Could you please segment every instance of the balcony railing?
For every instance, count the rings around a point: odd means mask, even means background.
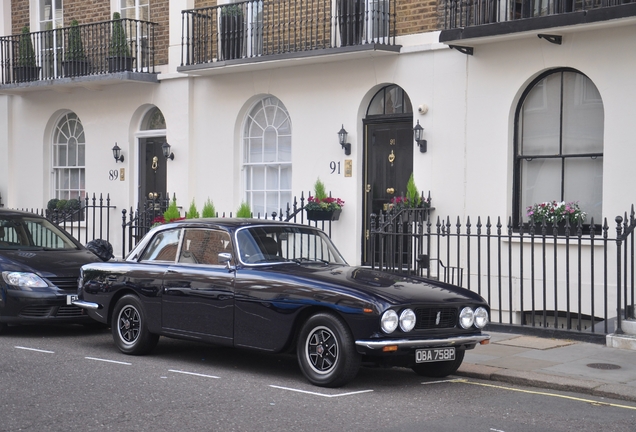
[[[0,84],[22,83],[40,80],[52,80],[69,77],[80,77],[130,71],[145,73],[155,73],[154,23],[130,19],[122,19],[8,36],[0,37]]]
[[[479,25],[541,17],[586,11],[631,3],[631,0],[442,0],[443,10],[444,30],[456,29]]]
[[[368,44],[395,45],[395,0],[252,0],[239,3],[182,11],[182,66],[241,59],[254,59],[259,57]]]

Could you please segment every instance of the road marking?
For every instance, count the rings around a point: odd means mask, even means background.
[[[169,370],[169,372],[179,373],[184,374],[196,376],[201,377],[212,378],[216,379],[220,379],[220,377],[216,376],[208,375],[197,373],[190,372],[177,370]]]
[[[289,391],[302,393],[307,394],[324,397],[330,398],[355,395],[364,393],[373,392],[373,390],[366,390],[354,392],[344,393],[334,395],[330,395],[307,391],[303,390],[284,387],[274,385],[270,385],[270,387]]]
[[[112,363],[124,365],[132,365],[132,363],[117,361],[104,359],[89,357],[85,357],[85,359],[98,361]]]
[[[54,351],[44,350],[32,348],[24,347],[20,346],[16,346],[13,348],[19,349],[32,351],[44,353],[54,353]]]
[[[636,406],[631,406],[597,401],[593,400],[558,394],[552,393],[528,390],[513,388],[509,387],[490,384],[473,382],[466,380],[458,380],[455,382],[460,382],[468,384],[501,389],[525,393],[532,394],[555,397],[576,401],[588,403],[599,406],[604,406],[628,409],[632,410],[636,410]]]
[[[466,380],[462,379],[452,379],[450,380],[443,380],[437,381],[423,382],[421,383],[422,385],[435,384],[451,382],[462,382]]]

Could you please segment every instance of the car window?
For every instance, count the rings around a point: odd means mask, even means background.
[[[283,226],[259,226],[238,230],[237,235],[239,254],[241,261],[248,264],[259,263],[269,263],[295,261],[308,261],[327,262],[345,264],[344,260],[326,235],[318,230],[297,227]]]
[[[182,247],[179,256],[178,263],[187,263],[213,265],[219,265],[219,253],[232,253],[232,246],[229,234],[222,231],[206,229],[196,229],[186,229],[184,234]]]
[[[175,262],[176,260],[177,252],[182,230],[180,229],[173,229],[170,230],[158,232],[150,242],[140,259],[142,261],[160,261]]]
[[[0,247],[5,248],[18,248],[22,249],[26,248],[67,249],[77,249],[76,244],[70,239],[61,230],[46,219],[32,217],[13,217],[15,218],[0,219]]]

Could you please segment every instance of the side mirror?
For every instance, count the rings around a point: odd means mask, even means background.
[[[232,258],[232,254],[227,252],[222,252],[218,254],[218,263],[221,264],[225,264],[225,268],[229,271],[234,271],[235,269],[231,264]]]

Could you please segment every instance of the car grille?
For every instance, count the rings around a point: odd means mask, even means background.
[[[78,288],[78,277],[53,277],[48,279],[49,281],[58,287],[65,292],[71,294],[77,294]]]
[[[79,317],[84,315],[84,311],[78,307],[69,305],[67,306],[29,306],[22,309],[20,313],[20,317],[27,318],[45,318],[49,317],[66,318]]]
[[[439,308],[434,307],[430,308],[418,308],[415,310],[416,316],[416,324],[415,329],[428,329],[451,328],[456,327],[458,313],[456,308]],[[439,315],[439,322],[438,319],[438,313]]]

